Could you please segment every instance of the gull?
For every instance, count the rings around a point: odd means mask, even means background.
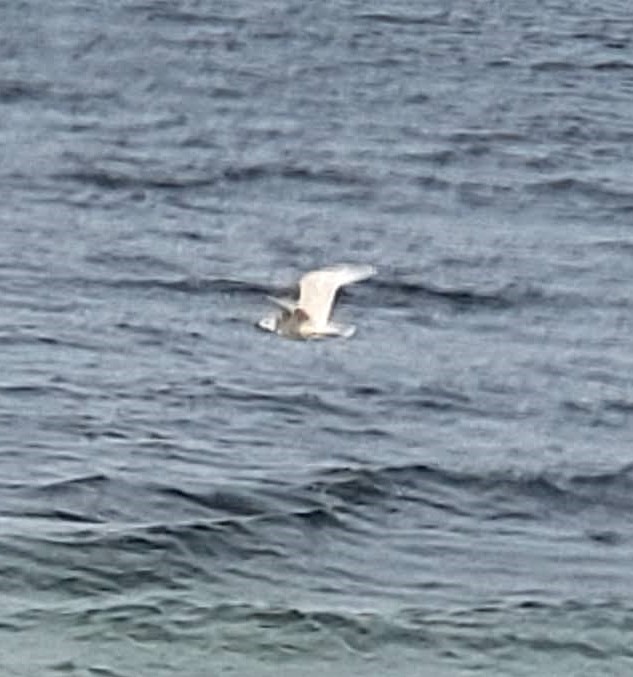
[[[339,264],[306,273],[299,281],[299,300],[267,297],[281,309],[279,313],[265,317],[257,323],[258,327],[285,337],[299,339],[320,338],[331,336],[351,337],[355,331],[355,327],[331,322],[330,317],[337,291],[342,286],[367,279],[376,273],[376,269],[372,265]]]

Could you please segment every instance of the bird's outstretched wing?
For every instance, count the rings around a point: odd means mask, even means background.
[[[297,302],[291,299],[275,297],[271,296],[267,296],[268,300],[284,310],[292,313],[297,307]]]
[[[304,274],[300,281],[300,295],[298,303],[298,307],[306,312],[314,329],[318,332],[327,332],[328,323],[337,290],[342,286],[366,279],[374,275],[376,271],[374,267],[369,265],[340,264]]]

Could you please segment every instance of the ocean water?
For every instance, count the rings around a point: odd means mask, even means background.
[[[26,0],[0,3],[0,672],[8,677],[269,675],[594,676],[633,675],[633,299],[633,16],[628,2],[614,1],[517,0],[261,2]],[[340,293],[336,319],[358,325],[354,339],[296,342],[257,331],[253,324],[270,309],[265,296],[291,290],[301,273],[339,260],[375,264],[379,275]]]

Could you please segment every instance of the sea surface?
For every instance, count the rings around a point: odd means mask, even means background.
[[[633,12],[625,0],[322,0],[116,0],[0,1],[0,673],[2,677],[413,676],[630,676],[633,670]],[[266,295],[289,293],[303,272],[336,262],[373,263],[379,274],[340,293],[335,319],[358,326],[352,340],[292,341],[259,331],[254,323],[270,310]]]

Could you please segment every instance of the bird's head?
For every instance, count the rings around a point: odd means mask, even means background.
[[[310,319],[310,317],[306,311],[301,308],[295,308],[291,315],[293,319],[299,322],[304,322]]]

